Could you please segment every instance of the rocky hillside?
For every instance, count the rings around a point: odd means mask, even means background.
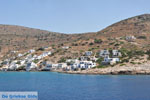
[[[39,47],[41,46],[45,46],[50,45],[54,43],[58,43],[58,41],[61,41],[62,43],[66,41],[69,41],[70,40],[69,35],[63,34],[52,32],[36,29],[19,26],[7,25],[0,25],[0,43],[1,51],[4,52],[4,51],[6,52],[12,50],[20,50]]]
[[[82,54],[85,50],[93,50],[91,51],[96,52],[101,49],[116,48],[120,48],[124,47],[130,49],[142,49],[142,50],[146,49],[150,49],[150,14],[146,14],[138,16],[123,20],[112,25],[108,27],[103,30],[96,32],[87,33],[81,34],[64,34],[60,33],[52,32],[36,29],[18,26],[8,25],[0,25],[0,40],[1,54],[8,53],[13,50],[24,51],[24,50],[28,50],[32,48],[38,48],[48,46],[52,46],[55,51],[57,51],[57,58],[61,54],[63,54],[63,56],[75,57]],[[125,40],[126,35],[127,36],[135,36],[137,39],[133,42],[129,42]],[[71,48],[70,49],[66,51],[60,50],[63,46],[68,46]]]
[[[123,20],[112,25],[108,27],[103,30],[98,32],[97,34],[100,34],[98,35],[103,34],[110,35],[110,34],[115,36],[130,35],[136,35],[149,34],[150,32],[150,14],[146,14],[137,16],[127,19]]]

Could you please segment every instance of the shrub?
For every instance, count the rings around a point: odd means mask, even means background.
[[[95,43],[90,42],[92,43],[89,43],[89,45],[93,45]]]
[[[108,44],[111,45],[112,45],[116,42],[112,42],[110,43]]]
[[[18,60],[16,64],[21,64],[20,60],[19,62]]]
[[[100,65],[99,66],[101,65],[103,60],[105,60],[103,58],[99,58],[96,62]]]
[[[127,57],[127,52],[128,52],[125,48],[121,48],[119,51],[121,52],[122,56],[122,58]]]
[[[146,39],[146,36],[139,36],[136,38],[141,39]]]
[[[139,61],[138,64],[141,64]]]
[[[150,54],[147,59],[148,60],[150,60]]]
[[[121,45],[117,43],[113,46],[118,46]]]
[[[44,47],[43,49],[42,47],[37,50],[39,51],[44,51]]]
[[[147,50],[146,53],[148,55],[150,55],[150,50]]]
[[[99,44],[103,42],[102,41],[101,39],[95,39],[94,42],[95,43]]]
[[[100,65],[95,67],[99,68],[105,68],[110,66],[107,65]]]
[[[78,46],[78,44],[76,43],[72,43],[72,46]]]
[[[128,62],[129,62],[129,59],[123,59],[121,62],[121,63]]]
[[[123,66],[127,64],[125,64],[120,64],[120,66]]]
[[[137,64],[134,62],[129,62],[132,64]]]
[[[65,58],[62,58],[57,62],[60,63],[66,62],[66,59]]]
[[[38,61],[40,60],[36,59],[32,62],[37,63],[38,63]]]

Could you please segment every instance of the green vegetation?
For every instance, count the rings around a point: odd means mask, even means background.
[[[129,63],[133,64],[137,64],[135,62],[132,61]]]
[[[78,46],[78,44],[76,43],[72,43],[72,46]]]
[[[96,47],[94,47],[89,49],[88,50],[88,51],[92,51],[96,49],[100,49]]]
[[[37,50],[40,51],[44,51],[44,48],[41,47]]]
[[[113,46],[119,46],[121,44],[117,43]]]
[[[120,41],[120,44],[124,44],[124,42]]]
[[[23,56],[26,56],[30,53],[27,53]]]
[[[111,42],[111,43],[108,44],[111,45],[115,44],[115,42]]]
[[[96,67],[99,68],[105,68],[109,66],[100,65]]]
[[[146,54],[148,55],[148,58],[146,59],[150,60],[150,50],[147,50]]]
[[[146,36],[139,36],[136,38],[141,39],[146,39]]]
[[[94,45],[94,43],[92,42],[90,43],[88,44],[90,45]]]
[[[100,58],[96,61],[99,65],[100,67],[102,65],[102,61],[105,60],[103,58]]]
[[[58,63],[62,63],[66,62],[66,59],[62,57],[58,62]]]
[[[37,63],[38,63],[38,61],[40,60],[36,59],[32,62]]]
[[[125,64],[120,64],[120,66],[123,66],[127,64]]]
[[[127,57],[126,59],[122,59],[121,62],[122,63],[126,62],[127,64],[129,61],[129,59]]]
[[[102,42],[102,40],[100,39],[96,39],[95,38],[94,43],[101,44]]]
[[[135,59],[140,59],[140,56],[143,56],[147,53],[141,50],[133,50],[135,49],[131,50],[128,50],[124,48],[122,48],[118,51],[120,51],[122,55],[120,59],[121,59],[121,63],[128,63],[130,59],[134,58]],[[132,61],[135,61],[133,60],[129,63],[136,64]],[[149,53],[150,53],[150,52],[149,51]]]
[[[142,51],[128,51],[127,53],[129,58],[131,58],[137,56],[144,56],[145,53]]]
[[[138,64],[141,64],[139,61]]]
[[[20,60],[19,62],[18,60],[16,64],[21,64]]]
[[[132,58],[133,57],[140,56],[144,56],[145,52],[141,50],[130,50],[130,51],[124,48],[122,48],[118,51],[120,51],[122,55],[122,58],[127,57]]]

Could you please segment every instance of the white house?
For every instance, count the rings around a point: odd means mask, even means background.
[[[58,68],[58,64],[52,64],[52,68],[54,69]]]
[[[79,61],[81,62],[77,62],[71,65],[71,68],[72,70],[77,69],[79,68],[84,69],[92,68],[96,66],[96,63],[95,63],[91,61]]]
[[[20,63],[20,65],[24,65],[26,61],[25,60],[21,60]]]
[[[69,46],[64,46],[61,48],[65,49],[69,49]]]
[[[37,64],[36,64],[33,62],[28,62],[26,66],[26,71],[29,71],[37,69]]]
[[[45,52],[41,54],[41,55],[36,58],[41,59],[49,55],[51,55],[51,54],[50,50],[49,52]]]
[[[80,68],[89,69],[87,68],[92,68],[96,66],[96,63],[94,63],[91,61],[81,61],[79,65]]]
[[[67,58],[66,63],[75,63],[80,61],[77,59],[68,59]]]
[[[91,56],[93,52],[91,51],[85,51],[85,56]]]
[[[28,59],[32,59],[32,55],[30,54],[28,55],[27,55],[25,59],[28,60]]]
[[[67,68],[67,63],[59,63],[58,66],[60,68]]]
[[[91,56],[90,59],[91,61],[95,61],[95,62],[99,59],[94,56]]]
[[[30,53],[34,53],[36,51],[33,49],[31,49],[27,52]]]
[[[86,56],[85,56],[81,56],[80,59],[82,61],[86,61],[90,58]]]
[[[101,50],[99,54],[100,57],[105,57],[109,56],[110,53],[109,50]]]
[[[130,42],[133,42],[136,38],[137,37],[131,36],[126,36],[126,40]]]
[[[105,61],[102,61],[103,66],[104,65],[107,64],[111,64],[112,65],[120,61],[120,59],[118,58],[111,58],[108,56],[109,57],[105,57],[104,60]]]
[[[52,63],[48,61],[43,61],[42,63],[42,67],[43,66],[45,67],[41,69],[43,70],[50,71],[50,70],[52,67]]]
[[[18,57],[22,57],[24,55],[20,53],[19,52]]]
[[[112,50],[112,56],[115,57],[120,57],[121,56],[121,52],[120,52],[117,50]]]

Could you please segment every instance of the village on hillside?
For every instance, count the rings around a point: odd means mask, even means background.
[[[73,70],[77,70],[81,69],[82,70],[96,67],[97,65],[96,61],[100,58],[103,58],[102,64],[105,65],[111,64],[112,65],[120,61],[119,58],[121,55],[121,53],[117,50],[112,50],[112,52],[111,53],[107,50],[101,50],[99,53],[99,58],[97,58],[95,56],[91,56],[93,55],[93,52],[91,51],[85,51],[84,55],[76,59],[66,59],[65,61],[61,61],[61,63],[52,63],[51,61],[47,61],[43,59],[53,54],[53,52],[49,51],[45,51],[43,52],[39,55],[35,55],[36,50],[32,49],[27,52],[23,54],[20,53],[16,56],[18,57],[9,58],[11,59],[6,59],[0,63],[1,67],[0,70],[3,71],[19,71],[23,70],[28,71],[45,71],[56,70],[60,69],[66,71]],[[112,57],[110,57],[110,54],[112,53]],[[68,47],[67,49],[69,49]]]
[[[59,61],[55,62],[52,61],[47,59],[47,58],[52,56],[55,55],[56,51],[51,48],[53,47],[42,47],[38,49],[37,50],[33,49],[30,49],[29,51],[22,53],[21,53],[18,51],[11,51],[12,53],[16,55],[9,58],[5,59],[0,62],[0,71],[59,71],[74,71],[90,69],[97,68],[104,68],[110,66],[112,67],[119,64],[121,66],[126,65],[124,64],[130,63],[134,64],[136,63],[132,61],[136,61],[137,64],[142,64],[141,61],[145,58],[141,58],[146,56],[148,61],[150,52],[148,51],[128,51],[128,50],[123,48],[117,49],[109,49],[111,48],[99,50],[98,52],[93,52],[92,50],[88,51],[83,51],[82,55],[76,58],[60,58]],[[134,42],[135,39],[137,39],[133,36],[126,36],[125,40],[129,42]],[[68,46],[61,46],[62,51],[63,50],[67,50],[71,48]],[[54,59],[53,59],[54,61],[56,60]]]

